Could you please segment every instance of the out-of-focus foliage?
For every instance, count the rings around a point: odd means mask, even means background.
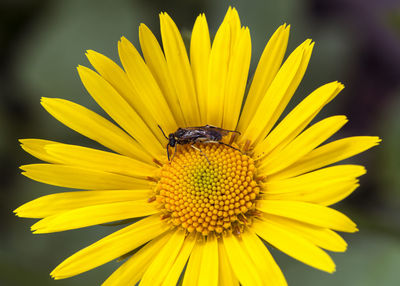
[[[338,270],[333,276],[317,271],[276,252],[278,262],[282,267],[290,285],[397,285],[400,260],[400,175],[400,63],[399,2],[394,0],[377,1],[347,0],[334,1],[310,0],[195,1],[160,1],[95,0],[91,1],[67,0],[61,1],[5,0],[0,2],[0,95],[1,221],[3,226],[0,239],[0,285],[99,285],[118,264],[113,262],[77,277],[55,282],[49,276],[49,272],[67,256],[115,230],[109,227],[96,227],[46,235],[32,235],[29,230],[32,220],[22,220],[13,216],[12,210],[21,204],[39,196],[62,189],[30,181],[19,174],[18,166],[36,161],[19,149],[17,138],[42,138],[89,146],[93,143],[61,125],[43,110],[39,103],[40,97],[59,97],[75,101],[104,114],[88,95],[80,82],[75,67],[80,64],[90,66],[84,55],[87,49],[93,49],[106,55],[118,62],[117,41],[123,34],[138,47],[138,27],[143,21],[159,36],[158,12],[166,11],[175,19],[183,34],[189,37],[196,15],[205,11],[211,32],[215,32],[229,4],[238,8],[243,24],[250,27],[253,49],[251,72],[255,69],[259,57],[269,37],[278,26],[284,22],[291,24],[290,51],[307,38],[312,38],[316,44],[307,73],[293,101],[297,102],[321,84],[336,80],[342,81],[346,87],[339,97],[325,109],[319,120],[328,114],[346,114],[351,122],[338,136],[359,135],[377,135],[383,138],[383,144],[368,153],[348,161],[367,165],[368,174],[361,179],[361,187],[343,204],[337,207],[353,218],[359,225],[360,233],[348,237],[349,248],[346,254],[333,254]]]

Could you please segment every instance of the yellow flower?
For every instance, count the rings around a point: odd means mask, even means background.
[[[241,26],[237,10],[229,8],[224,20],[211,43],[205,15],[200,15],[195,22],[191,38],[189,59],[180,34],[172,19],[165,13],[160,14],[162,49],[150,30],[143,23],[138,30],[143,58],[127,39],[122,38],[118,47],[123,69],[106,57],[93,51],[88,51],[87,55],[96,72],[80,65],[78,71],[84,85],[93,98],[119,126],[78,104],[58,98],[43,98],[41,103],[48,112],[65,125],[111,150],[106,151],[38,139],[21,139],[22,149],[47,163],[22,166],[23,174],[31,179],[48,184],[82,190],[48,195],[29,202],[15,210],[17,216],[42,219],[31,227],[34,233],[50,233],[118,221],[128,225],[74,254],[59,265],[51,274],[56,280],[74,276],[118,258],[125,259],[122,265],[105,281],[104,285],[133,285],[139,281],[143,285],[176,285],[182,273],[183,285],[286,285],[285,278],[268,250],[269,245],[308,265],[327,272],[335,272],[335,264],[324,250],[342,252],[346,250],[346,242],[334,231],[357,232],[356,224],[343,214],[329,207],[352,193],[358,186],[358,177],[365,173],[364,167],[350,164],[325,167],[378,145],[379,137],[350,137],[321,145],[347,122],[346,116],[332,116],[308,126],[320,110],[342,90],[343,85],[338,82],[328,83],[312,92],[283,119],[277,122],[300,82],[308,65],[314,43],[308,39],[294,50],[282,65],[289,34],[289,26],[283,25],[274,33],[263,52],[246,98],[245,93],[251,55],[250,29]],[[169,135],[179,128],[203,126],[202,131],[215,132],[214,142],[199,142],[190,137],[187,144],[177,144],[177,148],[169,148],[174,157],[168,162],[165,145],[175,145],[165,138],[158,125]]]

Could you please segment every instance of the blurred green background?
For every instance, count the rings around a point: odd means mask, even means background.
[[[90,141],[64,127],[43,110],[39,103],[40,97],[58,97],[75,101],[101,113],[80,82],[75,68],[79,64],[90,66],[84,54],[86,49],[93,49],[106,55],[117,61],[117,42],[123,34],[138,47],[138,25],[145,22],[159,37],[158,13],[165,10],[172,16],[184,35],[189,36],[196,16],[202,12],[206,13],[211,33],[214,34],[230,4],[238,9],[243,24],[250,27],[253,48],[251,72],[255,69],[260,54],[269,37],[278,26],[285,22],[292,25],[288,52],[307,38],[312,38],[316,44],[307,73],[293,100],[294,104],[322,84],[336,80],[343,82],[347,88],[318,116],[319,120],[327,115],[344,114],[351,120],[338,136],[357,135],[377,135],[383,138],[383,143],[369,152],[348,161],[363,164],[368,168],[368,174],[361,178],[361,187],[344,202],[335,206],[352,217],[359,224],[360,233],[344,236],[350,247],[345,254],[332,254],[337,266],[336,274],[330,275],[310,268],[276,251],[274,254],[290,285],[400,285],[400,125],[400,1],[346,0],[302,0],[215,1],[211,0],[130,1],[124,0],[66,1],[1,0],[0,5],[0,122],[1,190],[0,285],[99,285],[116,267],[118,263],[113,262],[77,277],[53,282],[48,273],[66,257],[114,230],[108,227],[95,227],[47,235],[32,235],[28,229],[34,220],[13,217],[12,210],[29,200],[61,189],[30,181],[19,174],[18,166],[37,161],[19,149],[18,138],[42,138],[77,144],[92,145]]]

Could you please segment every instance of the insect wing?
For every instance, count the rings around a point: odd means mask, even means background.
[[[207,138],[207,130],[202,129],[198,128],[197,129],[191,128],[183,128],[179,130],[181,132],[175,134],[176,136],[179,140],[188,141],[193,141],[193,142],[200,138]]]

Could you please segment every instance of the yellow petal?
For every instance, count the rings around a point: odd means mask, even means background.
[[[225,91],[230,55],[229,53],[230,49],[230,28],[228,22],[223,22],[217,32],[213,42],[210,55],[208,69],[208,77],[207,84],[208,88],[207,93],[207,124],[215,126],[222,126],[224,97],[225,97]]]
[[[329,251],[342,252],[346,251],[347,247],[347,243],[335,232],[329,229],[320,227],[286,218],[272,215],[264,214],[263,217],[269,220],[271,220],[280,225],[281,228],[284,228],[308,240],[312,243],[322,248],[329,250]]]
[[[127,75],[115,62],[103,55],[89,49],[86,54],[91,64],[104,79],[126,100],[143,119],[147,125],[161,142],[163,142],[164,138],[160,133],[157,125],[160,121],[156,122],[156,117],[150,112],[148,100],[143,97],[143,92],[137,85],[132,85]]]
[[[217,239],[214,235],[209,235],[206,242],[203,246],[200,271],[198,279],[198,285],[203,286],[214,285],[218,285],[219,276],[218,267],[218,244]]]
[[[242,244],[239,240],[235,235],[230,234],[230,235],[223,236],[223,243],[231,266],[236,276],[239,280],[242,285],[264,285],[261,279],[251,258],[247,253]]]
[[[355,137],[350,137],[334,141],[317,148],[308,154],[289,167],[277,173],[270,176],[270,180],[276,180],[291,177],[317,169],[337,162],[353,156],[357,154],[365,151],[374,146],[378,145],[381,140],[379,137],[365,136],[357,136]]]
[[[172,232],[168,232],[153,239],[138,251],[121,266],[110,276],[107,279],[101,286],[117,286],[135,285],[141,278],[145,271],[156,256],[163,248],[168,241],[172,234]]]
[[[323,183],[319,185],[318,190],[314,190],[312,191],[309,189],[279,193],[267,193],[263,195],[263,198],[269,200],[286,200],[301,201],[319,204],[319,205],[328,206],[338,202],[342,200],[351,194],[359,185],[358,180],[354,179],[355,180],[345,180],[331,181],[327,183]]]
[[[168,103],[169,107],[173,113],[173,115],[178,126],[186,126],[184,117],[182,111],[178,96],[170,74],[168,68],[167,63],[162,50],[156,38],[148,27],[144,24],[140,24],[139,29],[139,37],[142,53],[148,67],[158,84]]]
[[[47,164],[32,164],[30,165],[26,165],[19,167],[24,171],[22,174],[33,180],[52,185],[70,188],[81,189],[113,190],[114,189],[138,189],[149,188],[155,184],[147,180],[136,178],[100,171],[74,166]]]
[[[266,284],[273,286],[273,285],[280,286],[287,285],[285,278],[282,273],[282,272],[265,245],[263,243],[253,232],[251,229],[246,229],[241,236],[242,238],[243,244],[248,254],[252,259],[257,270],[259,275],[263,281],[267,282]]]
[[[134,140],[122,130],[104,118],[84,107],[66,100],[54,98],[42,98],[41,103],[46,110],[59,121],[79,133],[93,140],[98,142],[104,146],[121,154],[142,160],[143,161],[151,163],[153,158]]]
[[[237,125],[242,104],[250,65],[251,53],[251,42],[249,28],[243,28],[237,33],[236,40],[232,38],[233,44],[233,49],[230,57],[225,90],[223,121],[223,128],[230,130],[235,130]]]
[[[218,252],[219,264],[218,262],[219,268],[219,285],[222,286],[226,286],[239,285],[239,281],[238,280],[234,273],[229,261],[225,248],[223,241],[224,240],[220,238],[219,240],[218,238]]]
[[[224,18],[222,24],[226,24],[229,25],[230,29],[231,40],[230,42],[229,53],[232,54],[235,47],[235,45],[238,35],[241,29],[241,24],[238,12],[237,12],[236,8],[229,6]]]
[[[332,116],[316,123],[303,132],[279,152],[270,155],[260,162],[259,172],[266,176],[277,172],[291,165],[322,143],[339,130],[347,121],[346,116]]]
[[[268,178],[266,183],[262,184],[268,192],[272,193],[276,192],[280,193],[285,192],[289,192],[293,190],[301,190],[305,185],[305,188],[311,188],[313,183],[317,185],[324,182],[328,181],[346,179],[353,179],[363,175],[367,172],[364,167],[360,165],[339,165],[328,167],[315,171],[301,175],[296,177],[278,180]]]
[[[315,203],[323,205],[328,205],[339,201],[349,195],[358,185],[358,181],[356,178],[366,173],[364,166],[352,165],[339,165],[322,169],[299,176],[293,178],[278,180],[272,180],[268,178],[266,183],[262,184],[265,199],[269,199],[276,200],[280,199],[285,200],[296,200]]]
[[[329,206],[341,201],[347,197],[355,191],[360,185],[358,183],[354,184],[344,184],[340,187],[333,190],[329,192],[325,192],[325,194],[314,197],[310,202],[312,202],[325,206]]]
[[[186,237],[182,247],[177,257],[176,258],[174,263],[170,269],[162,284],[164,286],[173,286],[177,285],[177,283],[187,261],[188,260],[196,241],[196,239],[194,235],[190,235]]]
[[[112,118],[134,138],[150,153],[156,158],[165,153],[164,152],[162,145],[133,108],[121,97],[111,85],[95,72],[83,66],[79,66],[78,71],[82,82],[89,93],[95,100],[110,116]]]
[[[335,271],[335,265],[329,255],[311,242],[277,223],[264,217],[263,219],[254,221],[251,227],[256,233],[273,246],[290,256],[306,264],[321,270],[331,273]]]
[[[245,130],[257,108],[267,91],[272,81],[276,75],[282,62],[287,46],[289,35],[290,27],[285,24],[280,26],[272,36],[265,47],[258,64],[249,90],[239,123],[238,128],[241,132]]]
[[[143,200],[152,196],[153,190],[147,189],[149,190],[118,190],[96,191],[77,191],[52,194],[40,197],[21,206],[14,211],[18,217],[41,218],[84,207],[111,203],[128,201]]]
[[[91,226],[115,221],[151,215],[159,212],[156,203],[150,203],[146,200],[139,200],[137,201],[133,201],[119,202],[83,207],[47,217],[34,224],[30,229],[35,233],[44,233],[57,232]]]
[[[211,47],[209,31],[207,22],[206,18],[204,14],[200,14],[197,18],[194,25],[191,38],[190,47],[190,58],[191,66],[193,73],[193,77],[195,82],[196,90],[199,106],[201,120],[201,125],[206,125],[207,123],[206,119],[207,109],[206,100],[207,102],[207,87],[208,69],[208,65]]]
[[[158,169],[155,167],[132,158],[108,152],[74,145],[64,144],[51,144],[45,146],[46,151],[64,164],[78,166],[90,169],[136,177],[146,177],[154,175]]]
[[[202,255],[205,242],[202,240],[197,240],[190,255],[189,261],[188,261],[185,273],[184,274],[182,285],[185,286],[197,285],[198,283],[201,265]]]
[[[167,275],[180,251],[185,239],[185,231],[179,230],[175,230],[173,234],[168,241],[160,251],[155,257],[145,272],[140,282],[140,285],[151,285],[161,285],[166,275]]]
[[[59,265],[52,271],[51,276],[57,279],[61,279],[71,277],[87,271],[104,264],[125,254],[133,250],[168,230],[169,226],[160,219],[159,215],[154,215],[147,218],[145,218],[134,224],[117,231],[110,235],[81,250],[68,258]]]
[[[307,67],[310,58],[313,45],[310,40],[307,40],[297,48],[287,59],[277,74],[257,108],[250,121],[247,126],[243,126],[244,130],[238,130],[242,132],[240,139],[243,141],[249,140],[255,144],[264,139],[280,116],[289,101],[293,95],[303,76]]]
[[[181,36],[178,29],[173,21],[167,13],[160,13],[160,19],[161,33],[164,51],[170,75],[179,99],[186,123],[190,126],[198,126],[200,123],[200,118],[199,109],[193,77],[192,72],[186,50]]]
[[[257,209],[263,212],[288,218],[322,227],[329,228],[345,232],[354,232],[358,231],[354,222],[353,222],[346,216],[340,212],[330,208],[323,206],[310,203],[294,201],[272,200],[257,200]]]
[[[150,112],[154,119],[151,124],[154,133],[157,134],[161,142],[166,142],[157,126],[159,123],[168,133],[173,132],[177,129],[177,125],[166,100],[163,95],[158,85],[143,59],[135,48],[126,38],[122,37],[118,44],[118,48],[121,61],[138,97],[144,102],[145,106]]]
[[[267,137],[255,146],[254,153],[255,158],[259,159],[274,152],[278,152],[294,139],[298,134],[304,130],[304,129],[326,104],[330,102],[344,87],[341,83],[336,82],[332,82],[321,87],[316,90],[307,97],[291,111]]]
[[[336,166],[328,167],[299,176],[291,178],[279,180],[269,179],[266,183],[262,184],[265,193],[282,193],[302,191],[306,192],[308,189],[311,193],[317,191],[319,185],[324,183],[324,182],[348,180],[353,180],[358,177],[366,173],[365,167],[358,165],[338,165]]]
[[[57,142],[48,140],[36,139],[20,139],[19,141],[21,144],[21,148],[28,153],[37,158],[43,161],[51,163],[59,163],[62,161],[55,159],[52,155],[48,154],[44,147],[49,144],[55,144],[59,142]]]

